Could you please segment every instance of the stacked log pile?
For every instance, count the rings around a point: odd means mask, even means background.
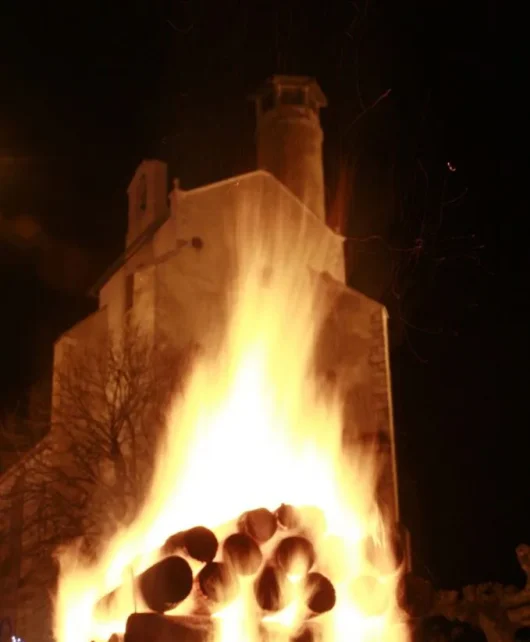
[[[329,611],[335,607],[335,590],[330,579],[320,572],[316,551],[311,541],[311,532],[325,528],[325,518],[317,508],[296,508],[283,504],[274,513],[264,508],[252,510],[242,515],[237,522],[237,530],[220,542],[211,530],[200,526],[172,535],[161,548],[162,559],[135,578],[133,589],[149,611],[141,613],[131,613],[127,620],[124,642],[143,642],[150,640],[161,642],[176,640],[183,642],[203,642],[210,637],[213,629],[212,614],[237,597],[243,578],[250,578],[257,607],[266,615],[280,611],[290,602],[292,585],[288,578],[297,575],[305,600],[306,613],[302,627],[292,638],[293,642],[309,642],[315,638],[315,616]],[[96,616],[108,614],[124,587],[120,587],[101,599],[96,606]],[[190,597],[191,602],[190,615],[178,616],[168,614]]]
[[[213,627],[211,614],[237,596],[242,578],[251,577],[255,600],[265,616],[283,609],[290,602],[288,575],[295,574],[303,578],[307,612],[302,628],[292,636],[291,642],[311,642],[318,637],[318,626],[314,620],[315,616],[333,609],[335,602],[335,590],[329,578],[319,572],[317,555],[299,511],[290,506],[283,505],[274,513],[262,508],[245,513],[238,522],[237,530],[220,543],[213,532],[201,526],[170,537],[162,547],[165,557],[136,578],[135,588],[151,612],[132,613],[127,621],[124,641],[115,635],[110,642],[174,642],[204,642],[211,638]],[[518,559],[527,577],[526,585],[521,589],[489,583],[466,587],[460,591],[436,591],[427,580],[408,574],[401,578],[398,594],[399,605],[409,615],[413,642],[445,641],[518,642],[530,639],[530,546],[522,545],[517,548]],[[369,576],[361,576],[355,582],[352,589],[358,597],[357,603],[362,608],[365,597],[367,615],[375,615],[386,608],[385,602],[376,599],[377,582]],[[191,615],[174,617],[166,613],[191,596],[194,604]],[[98,606],[102,613],[112,606],[117,590],[100,599]],[[366,557],[371,559],[373,542],[366,542]],[[200,569],[193,574],[190,559],[201,563]],[[400,562],[399,543],[396,539],[395,555]],[[262,639],[267,640],[267,632],[263,631]]]

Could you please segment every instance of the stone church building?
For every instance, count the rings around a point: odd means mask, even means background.
[[[257,170],[226,180],[190,190],[181,189],[177,179],[170,186],[166,163],[156,160],[144,160],[137,169],[128,188],[128,219],[126,249],[93,289],[99,300],[98,310],[63,335],[55,344],[55,367],[59,368],[63,353],[69,346],[124,331],[126,318],[132,315],[139,319],[156,342],[159,335],[169,336],[176,346],[185,346],[215,332],[223,313],[223,292],[227,282],[232,249],[228,230],[250,194],[258,194],[264,211],[275,209],[303,223],[308,245],[308,266],[320,281],[323,293],[332,303],[318,352],[318,366],[323,376],[341,388],[346,399],[344,438],[346,444],[375,444],[385,462],[379,497],[382,508],[398,523],[399,518],[388,348],[387,315],[384,306],[345,286],[344,238],[326,224],[322,154],[323,134],[318,113],[326,104],[326,98],[313,78],[274,75],[253,97],[256,107]],[[31,638],[21,614],[14,611],[8,614],[17,625],[18,634]],[[9,471],[0,482],[0,487],[9,483]],[[322,253],[323,239],[328,250]],[[0,620],[2,616],[2,601],[0,597]]]

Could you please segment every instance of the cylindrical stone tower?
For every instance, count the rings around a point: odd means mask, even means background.
[[[320,220],[326,221],[325,210],[324,183],[322,153],[323,133],[320,125],[319,110],[327,105],[326,98],[315,80],[309,77],[293,76],[272,76],[253,97],[256,103],[257,125],[257,152],[258,168],[269,171],[297,196]]]

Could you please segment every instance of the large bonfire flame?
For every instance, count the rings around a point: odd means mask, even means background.
[[[212,642],[256,642],[260,640],[322,640],[326,642],[405,642],[408,638],[396,601],[399,572],[375,498],[377,463],[374,458],[345,456],[341,446],[342,422],[341,400],[328,391],[323,394],[313,372],[315,342],[325,313],[307,264],[317,265],[328,248],[310,248],[303,225],[247,209],[246,215],[239,217],[236,248],[237,274],[232,287],[231,317],[221,351],[202,355],[189,380],[185,394],[177,400],[171,412],[148,500],[133,525],[113,536],[99,562],[83,564],[73,549],[60,555],[61,572],[55,608],[55,632],[58,642],[108,641],[112,634],[123,635],[130,614],[165,611],[163,619],[174,624],[199,622]],[[156,639],[130,633],[129,639]]]

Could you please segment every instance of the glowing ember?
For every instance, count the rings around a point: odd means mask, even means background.
[[[237,220],[237,275],[230,290],[232,315],[222,351],[207,350],[189,380],[186,392],[172,410],[148,500],[133,525],[113,537],[97,564],[85,564],[72,549],[60,555],[61,572],[56,604],[55,623],[57,642],[107,641],[113,633],[123,634],[129,614],[156,609],[174,615],[200,615],[210,623],[215,642],[253,642],[259,639],[300,640],[321,639],[325,642],[404,642],[408,637],[395,598],[399,575],[374,498],[378,462],[365,458],[346,461],[341,445],[341,401],[319,390],[312,368],[313,348],[324,315],[308,265],[319,260],[309,254],[304,230],[289,218],[248,209]],[[134,626],[144,626],[139,615]]]

